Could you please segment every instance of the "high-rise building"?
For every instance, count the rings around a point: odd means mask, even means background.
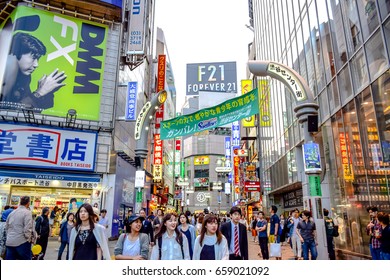
[[[314,194],[318,197],[316,209],[328,208],[339,226],[339,237],[335,238],[336,253],[339,258],[370,258],[369,244],[370,238],[366,232],[366,227],[370,220],[367,207],[374,206],[386,213],[390,212],[389,178],[390,174],[390,99],[389,48],[390,34],[389,1],[343,0],[276,0],[252,0],[251,2],[255,37],[253,46],[256,60],[267,60],[281,63],[295,70],[305,79],[311,90],[319,107],[319,117],[318,132],[313,133],[314,139],[320,146],[322,171],[321,176],[321,192]],[[295,101],[282,83],[273,79],[268,79],[268,86],[271,94],[270,107],[272,122],[270,126],[260,125],[258,138],[261,145],[262,186],[269,205],[276,204],[284,214],[295,208],[311,210],[311,206],[303,196],[302,183],[305,179],[302,150],[303,130],[294,115]],[[317,211],[314,216],[321,219],[323,211]]]

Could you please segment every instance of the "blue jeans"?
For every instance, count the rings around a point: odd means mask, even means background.
[[[372,244],[369,245],[371,256],[372,256],[372,260],[381,260],[380,249],[381,248],[374,248],[373,249]]]
[[[316,245],[314,240],[312,241],[304,241],[303,245],[302,246],[303,256],[304,260],[309,260],[309,249],[311,253],[311,260],[316,260],[318,254],[317,253]]]
[[[68,247],[66,255],[66,260],[68,260],[69,248],[69,243],[65,242],[61,242],[60,248],[59,249],[58,256],[57,260],[61,260],[62,259],[62,255],[66,247],[67,245]]]
[[[390,253],[381,252],[380,254],[381,256],[381,260],[390,260]]]
[[[31,242],[26,242],[16,247],[8,246],[6,248],[6,260],[32,260]]]

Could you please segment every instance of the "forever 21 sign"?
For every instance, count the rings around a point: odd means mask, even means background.
[[[187,64],[187,95],[198,95],[200,90],[201,91],[226,92],[237,93],[237,79],[236,62],[217,62],[215,63],[205,63]]]
[[[303,206],[303,196],[302,189],[298,189],[284,194],[283,196],[284,204],[284,208],[290,208],[299,207]]]

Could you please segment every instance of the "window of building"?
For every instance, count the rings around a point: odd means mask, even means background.
[[[385,19],[388,14],[389,14],[390,10],[390,1],[386,0],[384,1],[378,1],[379,9],[381,16],[382,20]]]
[[[382,72],[388,68],[388,62],[383,43],[382,37],[380,31],[377,31],[370,39],[365,45],[366,49],[368,64],[371,80],[375,80]]]
[[[390,19],[389,19],[386,24],[385,24],[383,29],[385,34],[385,44],[387,47],[388,57],[390,57]]]
[[[352,59],[351,62],[351,67],[352,79],[355,93],[359,93],[362,89],[364,87],[368,84],[369,79],[368,78],[368,73],[364,53],[362,48]]]
[[[364,40],[366,40],[369,36],[377,27],[379,23],[378,18],[378,14],[375,1],[373,0],[356,0],[358,8],[363,34]]]
[[[349,54],[351,55],[361,46],[362,42],[362,34],[359,21],[357,8],[355,1],[341,1],[341,7],[343,15],[343,19],[345,28],[347,42]]]
[[[341,101],[343,105],[346,104],[347,101],[353,94],[350,76],[349,70],[349,66],[347,64],[340,72],[338,76],[338,84],[339,92],[341,97]]]
[[[318,101],[320,107],[321,123],[325,121],[329,116],[329,102],[326,88],[319,96]]]
[[[329,21],[333,46],[334,55],[333,59],[333,63],[335,63],[336,67],[336,71],[340,70],[347,61],[348,57],[345,38],[343,24],[340,7],[338,0],[327,0],[328,6]]]
[[[328,95],[329,101],[330,113],[331,115],[335,113],[338,109],[339,111],[340,103],[340,98],[338,89],[337,84],[337,80],[335,79],[333,79],[331,83],[328,87]]]

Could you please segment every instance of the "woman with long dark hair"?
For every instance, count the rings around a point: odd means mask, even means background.
[[[218,219],[215,215],[209,214],[204,217],[200,234],[195,240],[193,260],[229,260],[229,253],[228,244],[226,239],[224,235],[220,232],[219,228]]]
[[[173,213],[168,213],[163,217],[160,228],[155,237],[155,244],[152,250],[150,260],[190,260],[189,249],[188,241],[185,235],[180,232],[177,227],[177,214]]]
[[[61,224],[60,231],[58,239],[61,243],[58,254],[58,260],[61,260],[64,249],[65,251],[66,246],[68,246],[67,254],[66,255],[66,259],[68,259],[69,251],[69,241],[71,232],[74,227],[74,214],[70,212],[68,212],[66,216],[66,221],[65,221]]]
[[[189,247],[190,258],[192,259],[193,255],[193,249],[196,236],[195,229],[196,228],[192,225],[191,225],[188,217],[185,213],[181,213],[179,216],[179,223],[178,229],[186,236],[188,241]]]
[[[78,209],[75,216],[76,222],[75,227],[72,229],[69,242],[69,260],[110,260],[110,254],[107,239],[105,232],[105,228],[95,222],[96,216],[91,205],[87,203],[83,203]]]

